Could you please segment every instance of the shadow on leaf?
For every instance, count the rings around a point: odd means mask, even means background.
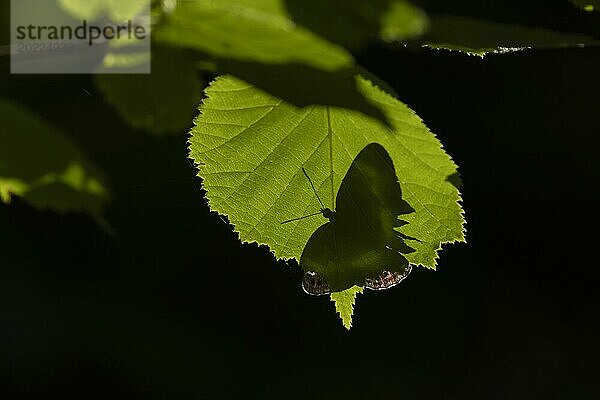
[[[344,290],[356,285],[378,290],[390,288],[401,282],[412,271],[408,261],[403,255],[415,251],[405,241],[417,239],[406,236],[396,230],[408,223],[398,216],[413,213],[414,209],[402,198],[402,193],[392,160],[384,148],[377,144],[370,144],[362,150],[354,161],[342,182],[336,198],[336,209],[333,213],[329,209],[322,210],[323,216],[328,218],[329,222],[317,229],[310,238],[301,256],[300,265],[305,272],[303,279],[303,288],[308,294],[323,295]]]
[[[290,64],[278,65],[222,59],[217,62],[220,72],[230,74],[298,107],[304,107],[317,104],[356,110],[390,125],[382,110],[370,103],[359,89],[357,81],[357,77],[360,73],[382,87],[383,90],[390,91],[385,85],[381,86],[377,78],[358,68],[352,68],[331,72],[324,71],[300,64]]]
[[[461,175],[459,172],[455,172],[447,177],[446,180],[448,182],[458,189],[462,189],[464,185],[462,179]]]

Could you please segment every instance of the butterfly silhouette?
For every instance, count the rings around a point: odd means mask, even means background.
[[[414,212],[413,208],[402,198],[402,194],[393,163],[386,150],[379,144],[370,144],[363,149],[355,159],[346,175],[343,179],[336,198],[334,211],[324,206],[307,172],[303,170],[321,206],[321,210],[315,213],[283,222],[285,224],[321,214],[329,221],[317,229],[311,236],[301,256],[300,265],[304,271],[302,286],[305,292],[314,295],[323,295],[344,290],[356,285],[375,290],[383,290],[395,286],[408,276],[411,270],[409,262],[403,255],[415,250],[406,244],[406,240],[418,240],[401,233],[394,229],[408,224],[397,217]]]

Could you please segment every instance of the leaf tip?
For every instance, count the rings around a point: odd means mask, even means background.
[[[354,311],[354,307],[356,300],[357,295],[363,293],[363,288],[358,286],[354,286],[350,288],[340,292],[336,292],[331,294],[331,299],[335,304],[336,311],[340,318],[345,329],[350,330],[352,327],[353,317]]]

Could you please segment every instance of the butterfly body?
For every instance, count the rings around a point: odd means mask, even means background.
[[[335,212],[328,208],[322,208],[320,211],[324,217],[330,221],[333,221],[335,216]]]

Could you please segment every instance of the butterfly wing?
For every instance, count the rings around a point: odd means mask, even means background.
[[[316,275],[305,279],[303,286],[307,292],[315,291],[311,294],[326,294],[320,292],[344,290],[355,285],[365,286],[372,289],[379,290],[396,285],[410,272],[409,263],[402,254],[414,251],[405,242],[405,237],[393,229],[406,223],[398,219],[399,215],[406,214],[414,211],[402,198],[402,194],[391,159],[383,147],[375,143],[364,148],[354,161],[342,182],[336,200],[336,211],[334,219],[315,231],[304,249],[300,262],[303,269]],[[310,285],[315,276],[319,278],[320,285]]]
[[[330,294],[331,290],[329,286],[319,274],[315,272],[311,271],[307,271],[303,274],[302,283],[302,287],[305,292],[310,295],[318,296]]]
[[[411,272],[412,268],[410,264],[401,272],[395,272],[385,271],[378,277],[374,279],[372,278],[367,278],[365,286],[366,287],[372,290],[383,290],[391,288],[397,285],[405,279]]]

